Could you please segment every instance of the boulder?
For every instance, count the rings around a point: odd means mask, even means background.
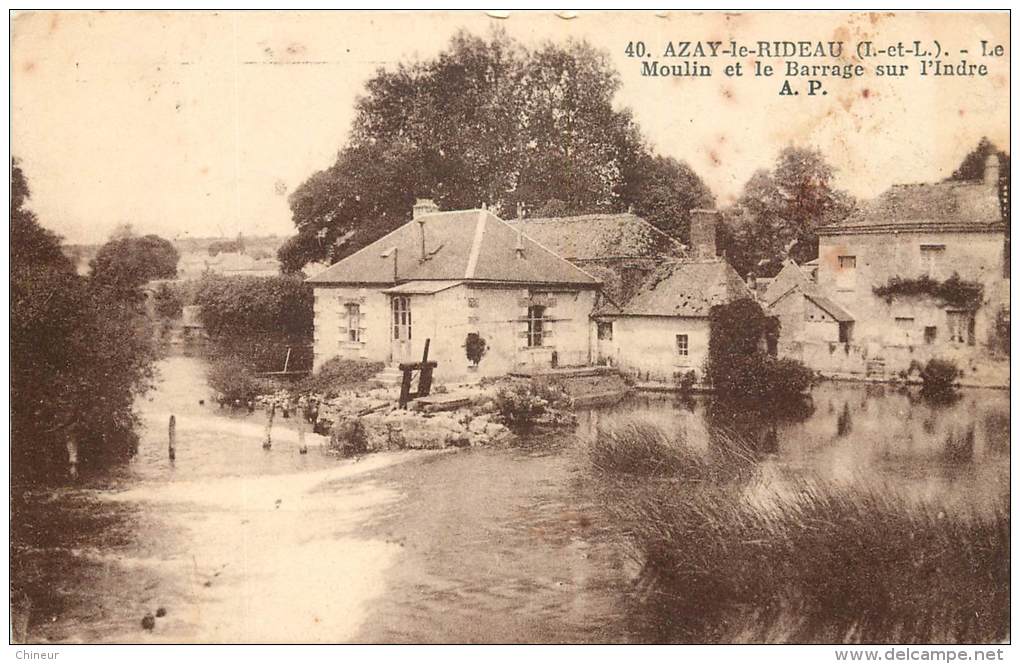
[[[482,414],[475,417],[469,422],[468,429],[473,433],[483,433],[486,429],[487,425],[491,423],[492,419],[491,415]]]

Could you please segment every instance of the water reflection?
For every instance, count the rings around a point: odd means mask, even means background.
[[[682,399],[635,395],[608,409],[589,413],[581,420],[581,434],[591,439],[602,426],[626,417],[650,421],[677,436],[685,436],[688,441],[710,441],[719,434],[741,436],[763,455],[761,478],[777,486],[803,476],[844,483],[893,486],[918,498],[991,506],[1008,488],[1009,454],[1009,393],[995,390],[963,390],[953,401],[934,401],[920,395],[916,389],[900,389],[884,385],[828,382],[815,386],[807,400],[762,410],[751,404],[724,403],[704,396]]]
[[[127,466],[89,480],[81,487],[21,501],[33,515],[15,515],[14,525],[47,524],[14,537],[35,553],[18,557],[27,567],[11,569],[36,602],[32,612],[34,640],[135,641],[335,640],[438,642],[489,641],[564,642],[640,640],[648,635],[625,626],[639,565],[629,556],[625,526],[607,515],[587,468],[587,442],[604,426],[626,417],[650,421],[718,456],[726,451],[725,436],[741,436],[755,449],[756,487],[776,492],[808,475],[841,483],[886,485],[920,499],[992,506],[1008,491],[1010,406],[1006,392],[966,391],[953,403],[939,404],[883,386],[831,382],[816,386],[807,400],[767,410],[700,397],[678,398],[636,395],[610,407],[580,412],[577,435],[556,434],[525,438],[518,447],[465,450],[368,472],[385,454],[343,466],[325,453],[297,454],[294,431],[275,433],[272,454],[260,449],[262,422],[258,417],[219,411],[208,397],[201,360],[178,358],[162,365],[163,384],[141,408],[145,425],[138,457]],[[137,620],[160,603],[171,611],[155,634],[141,634]],[[166,423],[172,412],[178,421],[177,461],[172,466],[166,456]],[[358,597],[374,597],[364,615]]]

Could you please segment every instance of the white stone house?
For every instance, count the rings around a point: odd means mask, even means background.
[[[549,250],[485,209],[440,212],[431,201],[421,200],[416,204],[412,221],[308,279],[315,298],[314,368],[335,357],[381,361],[390,365],[421,360],[426,339],[430,340],[429,358],[438,362],[435,377],[441,381],[459,380],[474,375],[496,376],[517,370],[559,366],[582,366],[591,363],[590,318],[600,285],[599,280]],[[465,346],[469,335],[478,335],[486,343],[487,351],[477,366],[468,361]]]
[[[989,158],[984,180],[894,186],[842,222],[819,228],[819,256],[816,266],[787,265],[770,285],[763,302],[781,321],[780,354],[801,360],[811,368],[829,373],[886,376],[908,369],[914,361],[923,363],[934,357],[952,360],[965,369],[978,371],[992,352],[998,316],[1009,316],[1009,273],[1003,185],[999,177],[997,158]],[[953,276],[982,287],[981,301],[963,306],[927,293],[881,296],[874,291],[889,284],[891,279],[914,280],[925,277],[938,284]]]
[[[689,372],[694,372],[698,380],[702,380],[709,347],[709,315],[712,307],[745,298],[753,298],[752,292],[725,258],[716,254],[715,231],[718,211],[694,210],[691,214],[691,246],[688,258],[664,260],[627,301],[618,304],[605,298],[593,315],[595,346],[593,354],[601,363],[610,364],[642,381],[673,383]]]

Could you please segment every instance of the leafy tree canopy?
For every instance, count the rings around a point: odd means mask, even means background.
[[[86,467],[131,455],[136,447],[135,418],[132,408],[136,396],[147,388],[151,381],[153,352],[150,331],[134,306],[77,274],[72,263],[62,254],[59,237],[40,226],[34,214],[25,207],[30,196],[27,181],[16,160],[11,169],[11,265],[10,368],[12,474],[18,478],[58,475],[66,470],[68,459],[66,441],[77,441],[79,463]]]
[[[685,233],[687,209],[712,203],[710,191],[686,164],[652,155],[628,111],[614,108],[613,99],[621,83],[606,55],[583,42],[548,44],[529,50],[499,31],[484,39],[461,31],[436,58],[378,71],[356,103],[356,116],[350,138],[331,167],[315,173],[292,193],[289,200],[297,233],[277,253],[286,271],[300,270],[310,260],[334,261],[368,244],[408,220],[416,197],[431,197],[443,210],[488,206],[504,217],[515,215],[520,202],[529,216],[625,210],[630,206],[666,231]]]
[[[133,291],[145,283],[154,279],[176,278],[179,254],[175,247],[167,240],[151,234],[140,237],[119,237],[111,240],[101,247],[97,255],[91,262],[91,277],[99,285],[110,287],[122,293]]]
[[[1009,170],[1010,156],[1004,151],[999,149],[986,137],[982,137],[977,145],[971,152],[966,155],[960,165],[946,181],[979,181],[984,179],[985,165],[988,157],[993,154],[998,157],[1000,166],[1000,177],[1009,177]]]
[[[772,170],[759,170],[746,183],[739,202],[745,214],[732,219],[723,233],[722,245],[734,266],[742,276],[752,272],[760,276],[774,276],[788,257],[800,263],[817,257],[818,247],[817,227],[843,220],[854,208],[855,202],[850,195],[832,186],[833,170],[818,150],[790,146],[782,150]]]

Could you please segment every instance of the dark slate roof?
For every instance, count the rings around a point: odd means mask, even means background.
[[[598,280],[516,230],[487,210],[465,210],[428,214],[420,218],[424,223],[426,260],[421,260],[421,238],[418,220],[411,221],[307,280],[312,285],[369,284],[393,284],[393,258],[380,256],[393,248],[397,248],[397,283],[415,280],[453,280],[542,284],[565,284],[594,287],[598,285]],[[523,257],[518,258],[516,250],[519,240],[523,249]]]
[[[552,251],[570,260],[587,260],[619,257],[684,256],[684,245],[640,217],[631,213],[616,213],[612,214],[594,214],[566,217],[520,219],[507,222],[516,228],[522,228],[527,235]]]
[[[981,182],[942,182],[927,184],[895,185],[875,199],[865,204],[842,222],[821,227],[818,232],[823,234],[906,232],[914,231],[923,232],[988,232],[1003,231],[1005,227],[1001,215],[998,186]]]
[[[713,260],[693,261],[674,261],[662,264],[629,301],[620,308],[607,304],[597,313],[604,315],[707,317],[711,307],[743,298],[753,298],[751,292],[739,275],[725,259],[719,258]]]

